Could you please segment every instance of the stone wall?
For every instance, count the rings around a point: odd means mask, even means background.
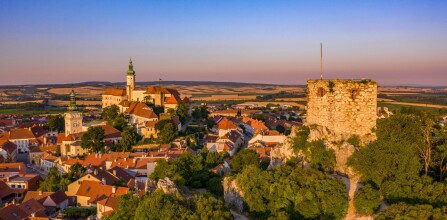
[[[307,80],[307,126],[320,125],[328,129],[330,135],[336,139],[341,140],[346,139],[353,135],[358,135],[362,140],[375,138],[373,131],[376,125],[377,93],[377,83],[370,80]]]

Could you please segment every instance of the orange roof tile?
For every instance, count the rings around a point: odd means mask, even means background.
[[[30,129],[26,128],[21,128],[19,129],[13,129],[10,131],[10,135],[9,139],[35,139],[35,137]]]
[[[239,126],[238,126],[233,122],[230,120],[226,118],[223,119],[217,124],[217,128],[220,129],[226,130],[233,129],[239,129]]]
[[[28,191],[25,196],[22,202],[25,202],[29,200],[34,199],[40,202],[43,202],[44,199],[52,194],[53,194],[53,192],[49,192],[35,191]]]
[[[112,88],[108,88],[108,90],[107,88],[103,94],[104,95],[120,96],[125,96],[126,94],[126,90],[124,89]]]

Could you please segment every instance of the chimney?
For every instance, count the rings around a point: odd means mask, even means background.
[[[96,168],[94,171],[94,175],[98,175],[98,170]]]
[[[102,153],[99,153],[99,158],[102,158]]]
[[[113,175],[116,176],[116,170],[113,170]]]
[[[98,158],[98,153],[95,153],[95,158]]]
[[[112,193],[116,193],[116,191],[117,187],[116,186],[112,186]]]
[[[126,158],[125,156],[124,161],[127,161],[127,157]]]
[[[102,184],[105,185],[106,185],[106,182],[105,178],[102,178]]]
[[[40,189],[38,192],[40,196],[42,195],[42,191]]]

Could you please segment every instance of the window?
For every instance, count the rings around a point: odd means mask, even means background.
[[[25,205],[25,207],[29,210],[32,208],[28,205]]]
[[[355,100],[353,99],[357,98],[358,94],[359,96],[359,91],[355,89],[354,89],[352,90],[351,91],[351,99]]]
[[[323,89],[325,88],[320,87],[319,89],[318,87],[317,96],[319,97],[323,97],[326,93],[327,92]]]

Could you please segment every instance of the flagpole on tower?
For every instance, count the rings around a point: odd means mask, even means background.
[[[323,57],[322,59],[323,56],[322,43],[320,43],[320,78],[322,81],[323,77],[323,66],[322,61]]]

